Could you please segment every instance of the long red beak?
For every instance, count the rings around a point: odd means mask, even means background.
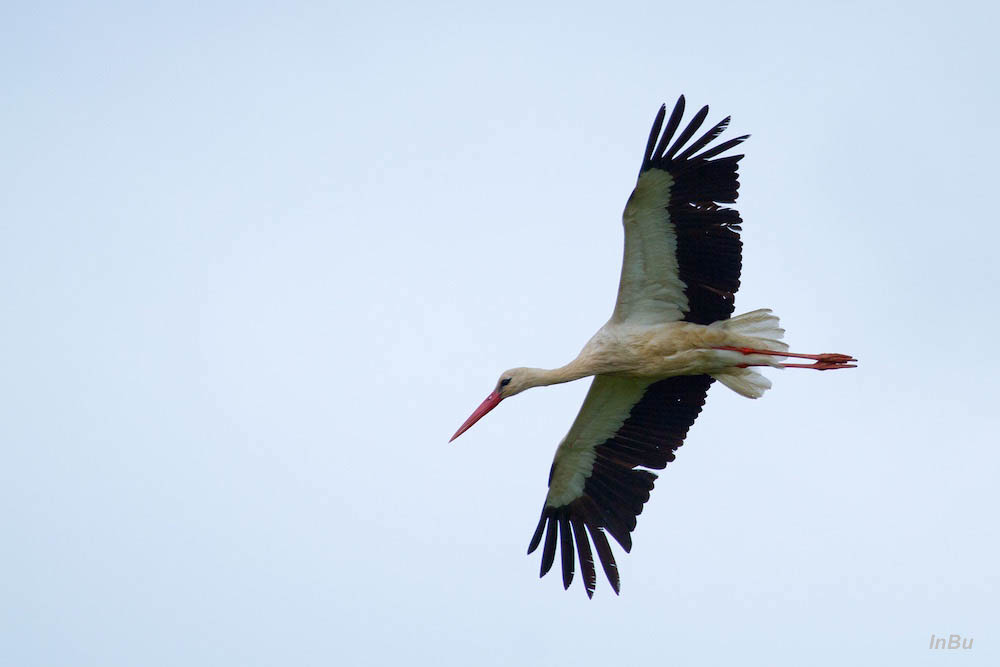
[[[494,408],[501,402],[502,398],[498,392],[493,391],[462,425],[456,432],[449,441],[450,442],[454,440],[474,425],[479,420]]]

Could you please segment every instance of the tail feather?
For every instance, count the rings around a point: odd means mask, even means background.
[[[759,398],[772,386],[770,380],[752,368],[734,368],[722,374],[713,374],[713,377],[734,391],[748,398]]]
[[[758,309],[729,319],[716,322],[711,325],[729,331],[743,339],[748,347],[783,352],[788,350],[788,345],[782,340],[785,332],[780,326],[779,319],[770,309]],[[734,391],[749,398],[760,398],[771,386],[771,381],[752,368],[743,368],[734,367],[712,376]],[[719,351],[724,355],[734,355],[732,362],[735,367],[738,363],[765,364],[780,367],[780,359],[767,355],[753,355],[745,356],[738,352]]]
[[[769,309],[759,309],[725,320],[721,320],[712,324],[741,336],[757,339],[761,342],[757,347],[778,351],[788,351],[788,345],[782,341],[785,331],[780,325],[779,318]]]

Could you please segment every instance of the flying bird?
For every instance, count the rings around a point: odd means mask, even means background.
[[[616,595],[621,590],[617,566],[606,533],[628,553],[632,547],[631,533],[657,479],[651,469],[662,469],[673,459],[704,404],[709,386],[716,380],[744,397],[759,398],[772,385],[755,367],[839,369],[856,367],[854,357],[837,353],[803,354],[789,352],[777,317],[767,308],[732,317],[741,269],[740,213],[729,206],[738,199],[738,164],[744,155],[721,155],[745,141],[747,135],[712,144],[730,122],[728,116],[691,142],[708,115],[708,106],[701,108],[675,138],[684,113],[685,99],[681,95],[668,119],[665,105],[660,107],[650,131],[637,181],[624,209],[624,258],[614,312],[573,361],[557,369],[515,368],[503,372],[492,392],[452,436],[453,441],[504,400],[531,388],[593,377],[592,385],[574,422],[558,447],[548,476],[548,492],[527,553],[542,545],[540,577],[549,572],[559,548],[564,589],[573,581],[577,555],[586,593],[592,598],[596,585],[594,550]],[[811,363],[788,363],[789,358],[807,359]]]

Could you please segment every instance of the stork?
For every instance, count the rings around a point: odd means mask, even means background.
[[[732,317],[741,268],[740,214],[727,206],[738,199],[738,164],[744,155],[718,156],[742,143],[749,134],[709,146],[729,124],[728,116],[689,144],[708,114],[708,105],[700,109],[674,140],[684,114],[685,100],[681,95],[667,120],[666,105],[660,107],[650,131],[637,181],[624,209],[624,257],[614,312],[573,361],[557,369],[515,368],[503,372],[491,393],[454,434],[453,441],[504,400],[531,388],[593,377],[591,387],[573,424],[557,448],[548,479],[548,492],[527,553],[532,554],[543,541],[540,577],[551,569],[559,545],[564,589],[572,584],[577,554],[586,594],[592,598],[597,583],[593,548],[616,595],[621,590],[618,570],[606,532],[628,553],[632,548],[631,534],[657,477],[650,469],[662,469],[673,459],[704,404],[709,387],[715,379],[744,397],[759,398],[772,385],[755,367],[840,369],[856,367],[854,358],[841,353],[803,354],[789,352],[777,317],[767,308]],[[788,363],[789,358],[808,359],[812,363]]]

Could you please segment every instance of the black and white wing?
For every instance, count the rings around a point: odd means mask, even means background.
[[[736,210],[721,205],[736,202],[739,187],[737,167],[742,155],[716,157],[746,140],[747,135],[711,145],[728,124],[728,116],[689,144],[708,115],[708,106],[703,107],[674,139],[684,111],[685,101],[681,95],[664,127],[666,107],[662,105],[652,125],[636,186],[627,203],[623,216],[625,232],[624,256],[618,297],[612,322],[658,323],[682,320],[702,324],[728,318],[732,314],[735,294],[740,284],[742,245],[739,236],[741,218]]]
[[[631,534],[657,477],[649,469],[662,469],[671,461],[702,407],[712,378],[706,375],[675,377],[653,382],[630,378],[599,376],[595,378],[574,423],[558,448],[549,475],[549,489],[538,525],[528,548],[529,555],[544,541],[540,573],[543,577],[553,565],[557,544],[561,552],[563,584],[567,589],[573,579],[577,554],[587,596],[592,597],[596,584],[594,550],[616,594],[620,588],[617,566],[605,533],[610,534],[627,553],[631,548]]]

